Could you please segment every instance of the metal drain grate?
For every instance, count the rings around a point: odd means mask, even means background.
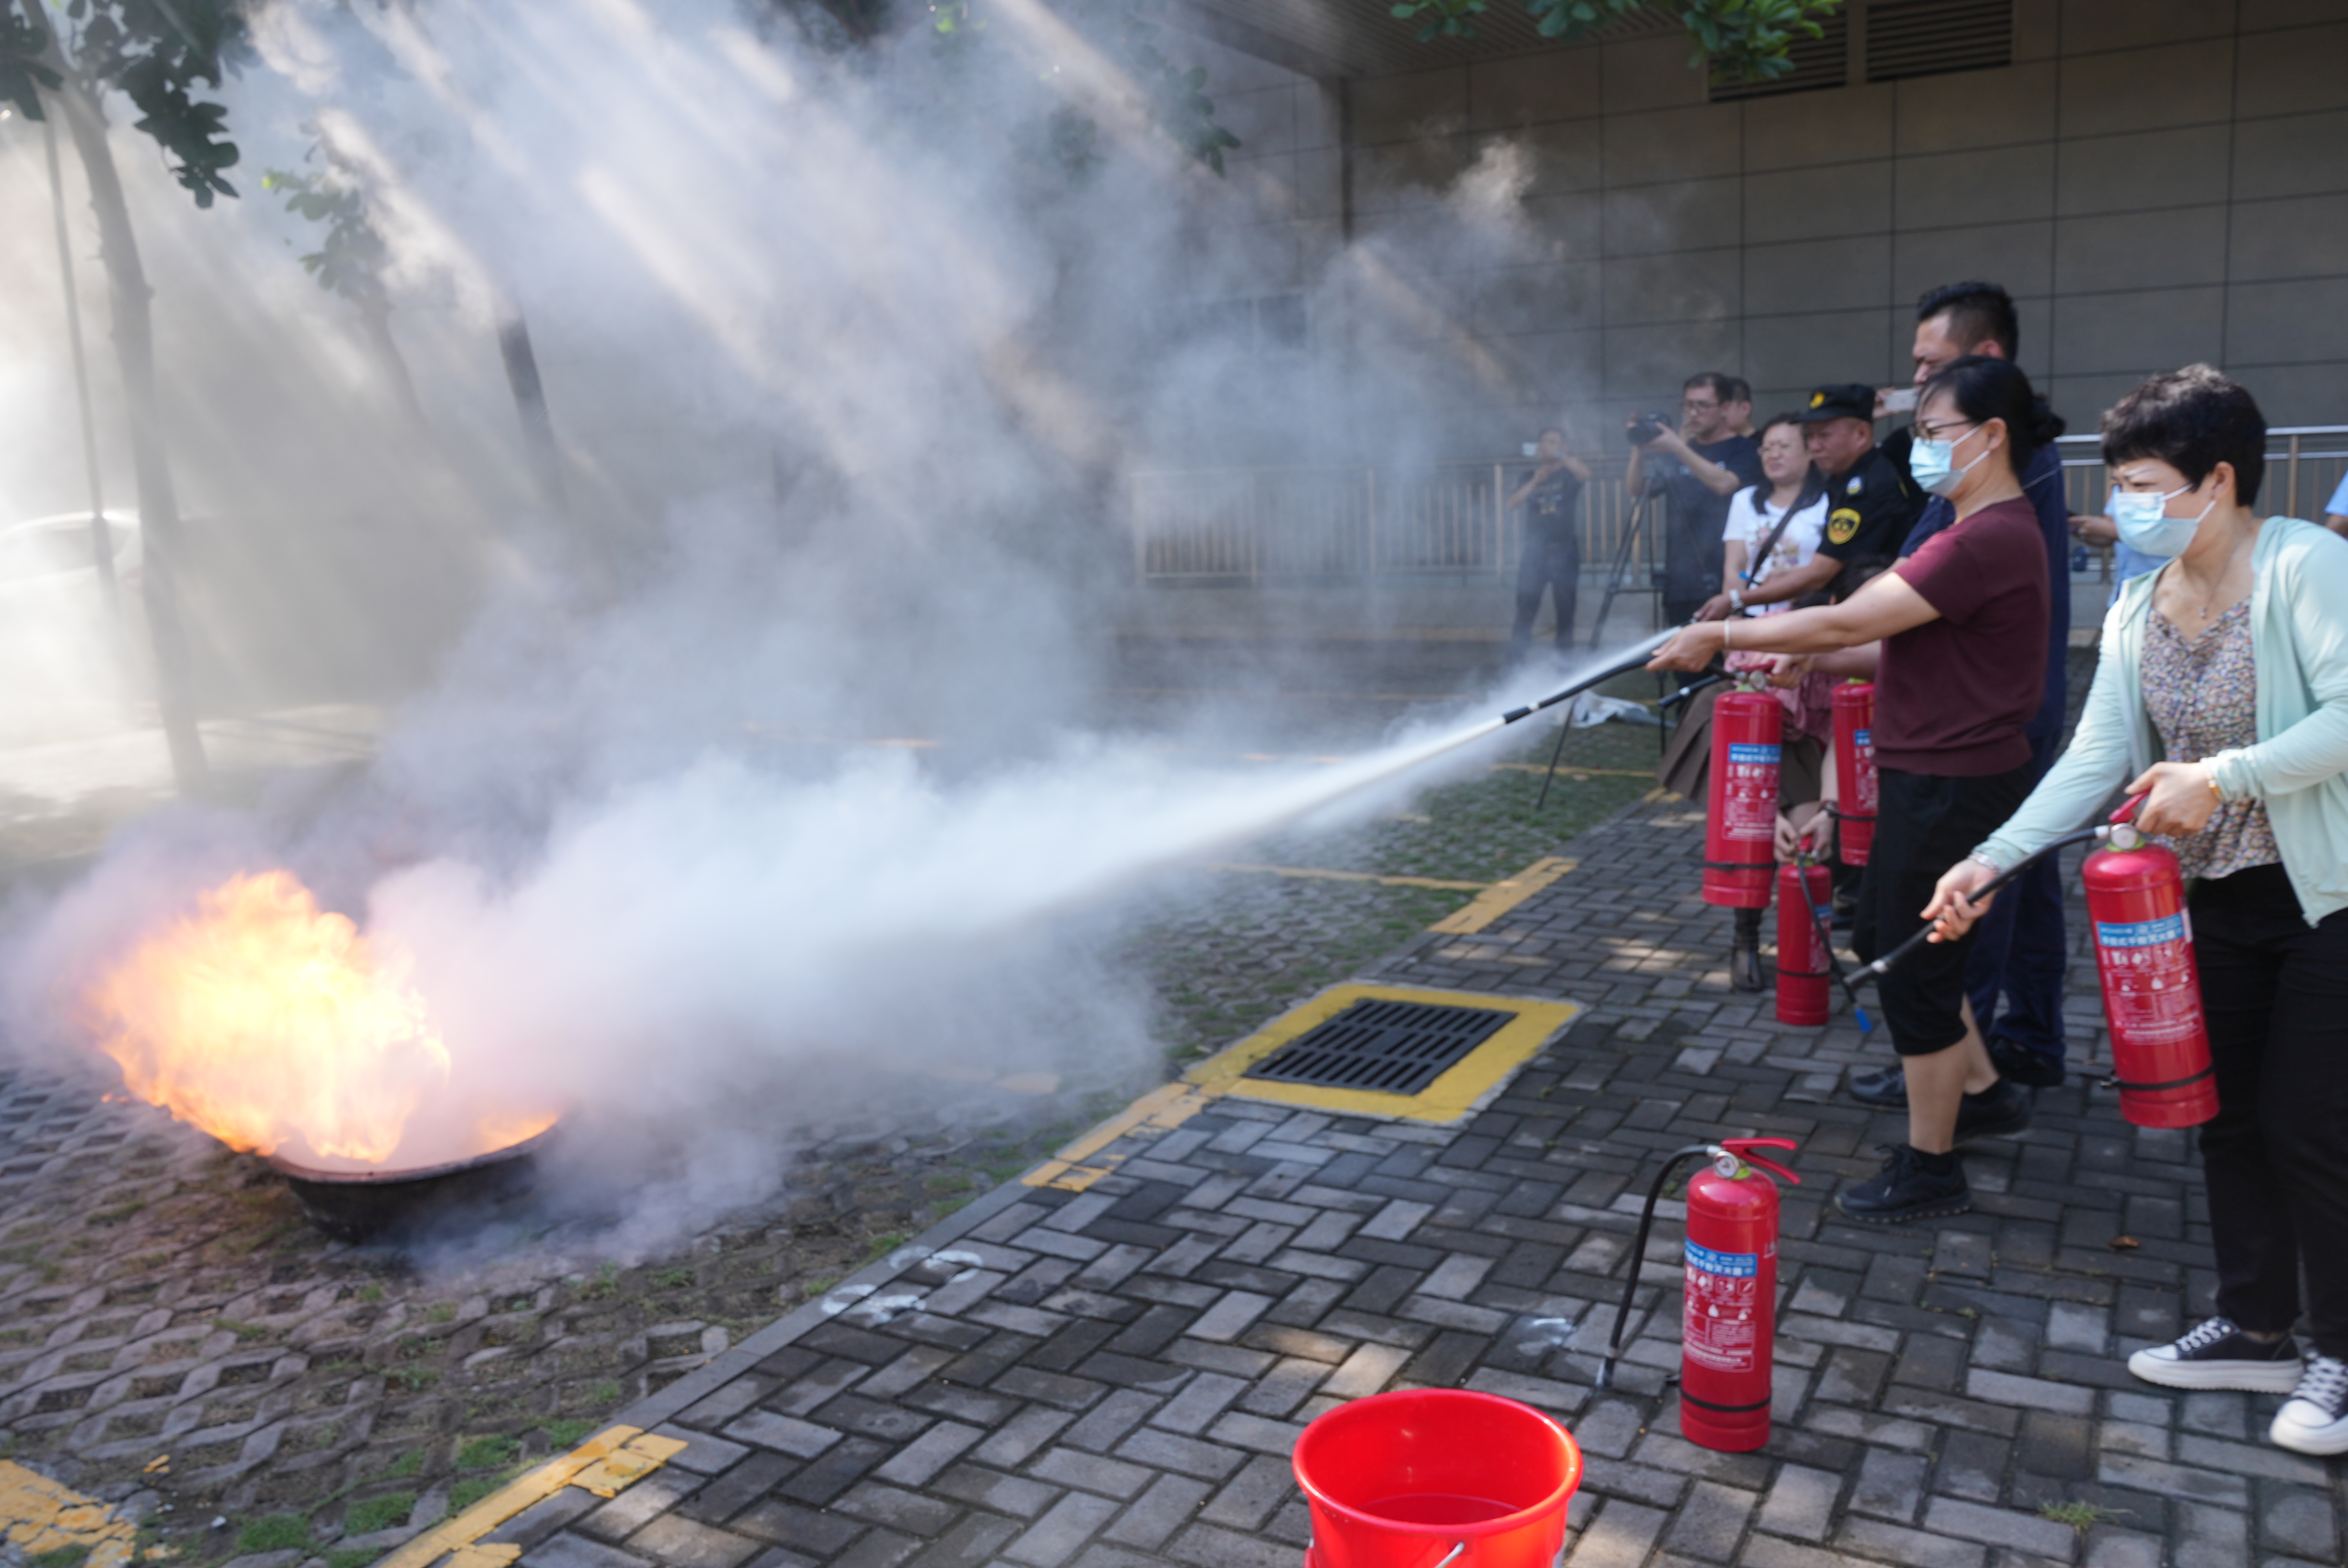
[[[1246,1078],[1306,1085],[1363,1090],[1406,1096],[1416,1093],[1515,1018],[1513,1011],[1379,999],[1360,1000],[1268,1055],[1246,1071]]]

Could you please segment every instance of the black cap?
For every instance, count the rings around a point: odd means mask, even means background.
[[[1838,417],[1855,417],[1871,424],[1875,416],[1876,388],[1861,384],[1836,384],[1818,387],[1809,396],[1806,408],[1799,416],[1801,423],[1816,423]]]

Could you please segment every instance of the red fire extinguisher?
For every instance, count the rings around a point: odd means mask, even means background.
[[[2135,1126],[2172,1128],[2198,1125],[2215,1117],[2219,1105],[2178,861],[2164,845],[2140,842],[2124,845],[2120,830],[2113,831],[2110,846],[2087,857],[2083,874],[2123,1116]]]
[[[1827,866],[1806,861],[1781,866],[1777,876],[1777,974],[1775,1013],[1779,1022],[1801,1027],[1826,1024],[1830,1013],[1829,975],[1832,963],[1825,921],[1818,913],[1831,899],[1831,877]]]
[[[2127,800],[2103,825],[2063,836],[1997,876],[1972,895],[1975,904],[2002,888],[2032,864],[2073,844],[2104,840],[2109,846],[2089,856],[2083,869],[2103,1000],[2113,1043],[2114,1072],[2124,1118],[2136,1126],[2171,1128],[2197,1125],[2214,1118],[2219,1105],[2178,862],[2166,847],[2147,842],[2130,821],[2143,796]],[[1882,972],[1931,935],[1928,925],[1896,948],[1858,971],[1849,985]]]
[[[1739,691],[1718,698],[1713,709],[1711,764],[1708,771],[1706,852],[1702,895],[1706,904],[1762,910],[1770,903],[1775,859],[1774,838],[1778,803],[1783,709],[1772,695]]]
[[[1868,862],[1879,805],[1879,783],[1872,736],[1873,685],[1867,682],[1849,682],[1835,688],[1832,696],[1836,767],[1839,801],[1837,810],[1839,857],[1846,866],[1864,866]]]
[[[1797,1174],[1752,1152],[1759,1148],[1795,1149],[1793,1140],[1750,1137],[1683,1148],[1667,1158],[1647,1199],[1612,1342],[1599,1371],[1598,1388],[1609,1386],[1638,1280],[1656,1204],[1673,1170],[1683,1159],[1703,1155],[1708,1162],[1687,1187],[1681,1386],[1681,1429],[1688,1441],[1720,1451],[1749,1451],[1762,1447],[1769,1437],[1779,1199],[1772,1176],[1798,1184]]]

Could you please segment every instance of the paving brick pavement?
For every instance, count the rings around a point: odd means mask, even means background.
[[[2172,1393],[2135,1383],[2121,1361],[2208,1308],[2207,1216],[2188,1136],[2127,1127],[2110,1092],[2081,1081],[2040,1094],[2031,1133],[1968,1153],[1976,1212],[1927,1227],[1879,1229],[1838,1222],[1826,1201],[1904,1128],[1834,1093],[1848,1068],[1882,1058],[1847,1020],[1821,1031],[1776,1028],[1767,1001],[1726,989],[1726,917],[1696,899],[1701,818],[1684,803],[1650,803],[1575,841],[1579,870],[1478,937],[1423,936],[1365,970],[1364,979],[1576,999],[1591,1009],[1468,1123],[1448,1129],[1345,1118],[1226,1098],[1172,1132],[1127,1140],[1118,1170],[1081,1194],[1008,1185],[620,1417],[689,1441],[659,1485],[590,1509],[566,1493],[489,1538],[522,1548],[524,1568],[623,1568],[647,1561],[720,1568],[1294,1568],[1309,1527],[1287,1460],[1303,1424],[1342,1400],[1403,1386],[1471,1387],[1529,1401],[1565,1419],[1590,1459],[1564,1554],[1568,1568],[1851,1568],[1870,1563],[1985,1568],[2338,1564],[2348,1471],[2264,1443],[2274,1397]],[[1653,1157],[1687,1142],[1756,1132],[1794,1137],[1806,1183],[1785,1200],[1774,1440],[1757,1454],[1717,1455],[1682,1439],[1666,1377],[1677,1364],[1677,1227],[1659,1225],[1615,1388],[1593,1388]],[[2074,958],[2073,1047],[2104,1050],[2089,967]]]

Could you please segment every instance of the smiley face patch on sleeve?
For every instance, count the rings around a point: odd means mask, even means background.
[[[1844,507],[1833,510],[1828,518],[1828,538],[1830,542],[1837,545],[1847,544],[1855,537],[1861,525],[1861,514],[1854,508]]]

